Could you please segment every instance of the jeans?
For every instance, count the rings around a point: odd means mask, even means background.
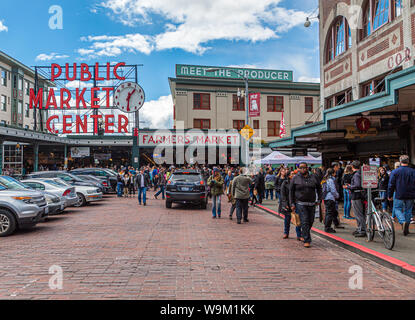
[[[361,200],[352,200],[352,207],[357,223],[357,231],[361,233],[365,233],[366,231],[366,215],[364,209],[363,201]]]
[[[291,220],[291,215],[289,214],[285,214],[284,217],[284,234],[286,234],[288,236],[290,232]],[[302,236],[301,233],[301,227],[296,227],[295,229],[297,236],[297,238],[300,238]]]
[[[233,203],[230,209],[230,215],[229,213],[230,217],[232,217],[234,212],[236,208],[236,201],[234,205]]]
[[[324,200],[325,210],[326,208],[325,223],[324,221],[325,227],[325,231],[329,230],[331,228],[332,224],[335,220],[337,217],[337,212],[335,206],[335,201],[331,200]]]
[[[138,201],[140,205],[141,203],[141,199],[143,194],[143,202],[145,205],[146,201],[146,192],[147,188],[145,187],[138,187]]]
[[[402,200],[396,199],[394,200],[395,206],[395,212],[397,217],[400,224],[406,223],[410,223],[411,222],[413,206],[414,206],[414,200]]]
[[[277,200],[278,198],[278,204],[280,201],[280,196],[281,198],[280,193],[280,192],[276,190],[275,191],[275,199]]]
[[[301,233],[304,239],[304,243],[311,243],[311,232],[310,232],[314,222],[315,212],[315,206],[307,206],[296,204],[296,212],[299,214],[301,223]]]
[[[344,217],[350,217],[351,205],[351,194],[350,190],[347,189],[343,189],[344,199]]]
[[[243,219],[246,220],[248,219],[248,203],[249,199],[236,199],[236,211],[237,221],[241,221],[242,217],[242,213],[243,215]]]
[[[162,198],[164,201],[165,197],[165,186],[163,185],[158,186],[160,187],[160,190],[154,195],[157,196],[161,193],[162,194]]]
[[[386,196],[386,192],[384,191],[380,192],[379,191],[379,196],[382,200],[382,210],[385,211],[387,210],[388,205],[388,201]]]
[[[122,197],[123,191],[123,183],[119,182],[117,184],[117,195],[118,197]]]
[[[393,195],[393,199],[392,214],[392,218],[395,218],[396,216],[396,199],[395,197],[396,193],[394,193]]]
[[[221,214],[221,195],[212,195],[212,213],[213,217],[216,217],[216,213],[220,218]]]
[[[270,195],[270,199],[273,200],[274,190],[272,189],[266,189],[265,192],[265,197],[267,201],[268,199],[269,193]]]

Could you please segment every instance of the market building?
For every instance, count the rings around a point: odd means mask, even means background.
[[[346,160],[359,159],[366,162],[373,158],[380,158],[381,162],[390,164],[397,159],[400,154],[409,154],[415,164],[415,69],[414,64],[415,42],[415,13],[414,0],[363,0],[331,1],[319,0],[321,92],[322,111],[320,117],[321,121],[291,130],[290,136],[281,140],[275,140],[269,145],[274,149],[290,147],[315,148],[322,152],[323,161],[326,165],[335,160]]]
[[[313,123],[320,120],[320,115],[318,111],[320,104],[320,88],[318,83],[293,82],[293,71],[270,70],[182,65],[176,65],[176,78],[168,78],[174,105],[174,125],[181,124],[186,129],[194,128],[205,129],[230,129],[241,130],[246,124],[246,114],[244,94],[245,88],[244,75],[248,80],[248,89],[250,94],[259,94],[258,110],[256,115],[249,117],[249,125],[265,143],[279,138],[281,122],[284,116],[285,132],[289,135],[292,129],[309,123]]]

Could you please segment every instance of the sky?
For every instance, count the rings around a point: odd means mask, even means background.
[[[73,63],[88,63],[125,62],[129,64],[144,64],[139,68],[138,81],[146,93],[146,102],[140,112],[140,120],[146,121],[144,127],[159,128],[172,128],[173,104],[167,77],[175,77],[175,64],[187,64],[211,66],[236,66],[294,71],[294,81],[319,82],[319,72],[318,21],[313,20],[311,28],[303,28],[307,16],[314,16],[319,0],[38,0],[1,0],[0,5],[0,50],[28,66]]]

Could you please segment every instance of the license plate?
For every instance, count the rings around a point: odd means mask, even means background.
[[[182,187],[182,189],[181,187],[182,191],[188,191],[191,189],[187,187]]]

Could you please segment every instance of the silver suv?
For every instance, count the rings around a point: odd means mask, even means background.
[[[31,227],[37,224],[42,218],[48,214],[48,206],[45,197],[39,192],[27,190],[9,190],[0,185],[0,237],[10,235],[18,228],[22,228]]]

